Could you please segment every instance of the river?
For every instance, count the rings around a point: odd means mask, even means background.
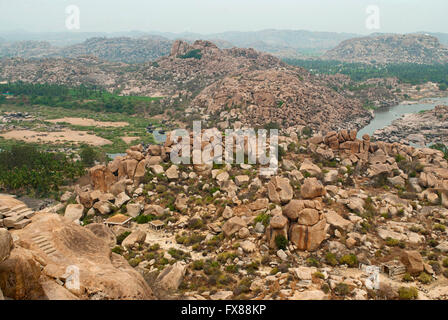
[[[420,101],[416,104],[402,104],[386,108],[382,108],[375,110],[375,116],[373,120],[365,127],[358,132],[358,138],[360,139],[363,135],[367,133],[371,136],[375,130],[384,128],[389,125],[395,120],[401,117],[402,115],[410,113],[417,113],[423,110],[430,110],[434,109],[438,105],[448,105],[448,96],[443,98],[435,98],[425,99]]]

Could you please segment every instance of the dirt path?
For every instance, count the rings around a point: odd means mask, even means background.
[[[46,120],[48,122],[54,123],[63,122],[79,126],[89,126],[108,127],[122,127],[127,126],[130,124],[127,122],[120,122],[102,121],[98,121],[91,119],[85,118],[63,117],[65,118]]]

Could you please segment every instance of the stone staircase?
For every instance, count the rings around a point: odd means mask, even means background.
[[[47,255],[49,256],[53,256],[56,252],[56,250],[53,245],[49,240],[48,238],[43,235],[36,235],[32,237],[33,242],[37,244],[42,251]]]
[[[0,203],[0,226],[9,229],[22,229],[31,222],[30,218],[34,216],[35,212],[24,204],[15,205],[11,207]]]

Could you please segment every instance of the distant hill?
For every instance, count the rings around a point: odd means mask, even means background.
[[[336,60],[350,62],[373,63],[381,64],[392,63],[410,63],[423,64],[448,63],[448,48],[441,45],[437,38],[429,35],[419,34],[408,34],[404,35],[388,34],[379,35],[345,40],[335,48],[327,52],[322,58],[330,60]]]
[[[145,36],[147,37],[135,39],[127,37],[111,38],[92,38],[85,41],[83,43],[67,47],[61,50],[56,54],[59,56],[72,58],[74,57],[86,55],[91,55],[107,61],[131,63],[141,63],[154,60],[162,56],[169,54],[171,48],[172,42],[163,38],[152,36]]]
[[[347,33],[323,32],[316,32],[301,30],[263,30],[252,32],[229,32],[210,34],[184,33],[177,34],[175,33],[161,33],[155,32],[152,34],[157,34],[170,39],[181,39],[191,41],[202,39],[217,42],[217,40],[225,41],[232,44],[237,47],[246,48],[251,48],[280,56],[301,56],[307,54],[319,54],[338,45],[341,41],[359,36],[359,35]]]
[[[0,57],[42,58],[53,57],[73,58],[90,55],[106,61],[130,63],[141,63],[154,60],[162,56],[169,54],[172,43],[172,41],[156,36],[146,36],[142,38],[132,38],[126,37],[110,38],[100,37],[88,39],[81,43],[61,48],[52,45],[48,42],[44,41],[30,41],[8,42],[0,43]]]

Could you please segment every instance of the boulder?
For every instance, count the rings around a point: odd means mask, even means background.
[[[345,219],[340,215],[334,211],[331,210],[326,212],[325,211],[324,215],[327,221],[327,223],[331,225],[331,226],[340,230],[344,230],[351,231],[353,228],[353,223],[350,221]]]
[[[317,250],[322,241],[325,239],[326,233],[325,227],[326,225],[326,220],[322,218],[319,222],[312,226],[301,225],[297,223],[292,225],[289,231],[289,238],[292,243],[296,245],[299,250],[304,250],[313,251]]]
[[[186,272],[186,266],[180,262],[176,262],[176,263],[172,265],[165,268],[159,275],[156,280],[156,285],[160,288],[164,290],[171,291],[177,290],[182,282]]]
[[[142,204],[136,203],[130,203],[126,205],[127,210],[127,214],[132,217],[134,218],[138,217],[141,213],[142,210],[141,205]]]
[[[100,214],[105,215],[109,214],[113,211],[114,205],[108,201],[99,201],[94,204],[93,208],[97,210]]]
[[[302,210],[301,210],[298,216],[298,221],[297,221],[299,224],[311,226],[315,224],[319,221],[319,212],[316,210],[314,209],[306,208]]]
[[[302,172],[307,172],[314,176],[315,176],[321,173],[322,171],[321,169],[310,160],[309,159],[305,159],[301,166],[299,170]]]
[[[280,214],[278,214],[276,215],[270,219],[270,226],[274,229],[282,229],[287,225],[288,221],[288,219],[284,216]]]
[[[406,267],[407,272],[411,274],[416,275],[420,273],[424,270],[424,266],[423,259],[421,255],[418,251],[404,251],[401,256],[401,261]]]
[[[136,245],[138,244],[142,244],[144,243],[146,238],[146,233],[143,231],[139,230],[135,230],[123,240],[121,245],[126,248],[131,248]]]
[[[241,186],[245,184],[248,184],[250,180],[249,176],[245,175],[240,175],[235,177],[235,183],[237,186]]]
[[[174,165],[171,166],[171,167],[167,169],[165,173],[168,179],[171,180],[176,180],[180,177],[179,176],[178,166]]]
[[[68,219],[69,221],[73,222],[77,220],[81,220],[81,219],[83,215],[84,208],[83,205],[79,204],[71,204],[67,205],[64,215],[64,217]]]
[[[103,240],[86,228],[69,222],[65,218],[54,214],[41,212],[35,215],[31,224],[24,229],[15,231],[15,233],[20,240],[12,251],[9,259],[0,264],[0,285],[5,296],[15,299],[46,299],[50,297],[59,296],[54,290],[55,286],[62,288],[59,292],[63,291],[67,293],[66,297],[71,296],[67,291],[81,299],[131,300],[140,299],[154,299],[152,292],[143,278],[137,271],[133,269],[123,257],[111,252],[109,245]],[[74,266],[80,270],[79,289],[67,286],[67,275],[73,274]],[[52,248],[57,250],[49,257],[35,241],[36,234],[42,236],[45,240],[45,250]],[[55,277],[66,283],[65,289],[57,283]],[[45,266],[45,277],[41,271],[41,266]],[[50,264],[56,265],[48,270]]]
[[[285,204],[291,200],[293,196],[293,190],[288,179],[277,176],[274,176],[267,185],[268,196],[271,202],[278,204]]]
[[[124,192],[120,192],[122,193],[118,194],[115,200],[115,203],[114,203],[117,208],[120,208],[130,200],[132,199]]]
[[[110,228],[105,225],[101,223],[92,223],[87,225],[84,227],[88,229],[91,231],[98,237],[107,243],[110,247],[114,247],[116,244],[116,237],[114,233],[110,230]]]
[[[9,258],[0,264],[0,287],[4,295],[15,300],[39,300],[44,298],[45,294],[41,284],[40,285],[41,269],[40,264],[34,259],[32,251],[16,246],[11,252]]]
[[[12,237],[8,230],[4,228],[0,228],[0,263],[4,261],[9,258],[10,253],[14,246]]]
[[[180,211],[186,210],[188,208],[187,204],[188,202],[188,198],[185,194],[181,193],[183,194],[178,194],[175,201],[175,208]]]
[[[239,217],[233,217],[227,221],[222,227],[222,230],[227,237],[229,237],[233,235],[233,234],[237,232],[242,228],[247,227],[247,223],[242,219]]]
[[[319,181],[315,178],[306,178],[304,181],[303,185],[301,187],[301,194],[302,198],[307,199],[312,199],[323,196],[326,192],[324,187],[320,181]]]

